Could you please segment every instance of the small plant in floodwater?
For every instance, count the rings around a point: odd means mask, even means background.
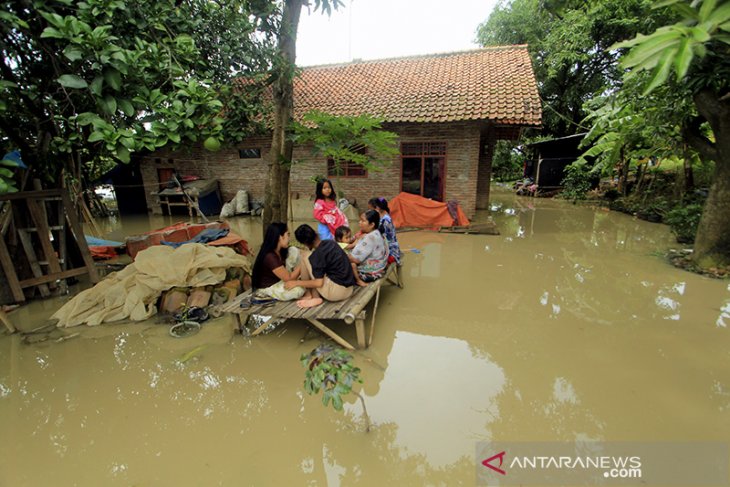
[[[352,355],[342,349],[334,347],[328,344],[322,344],[307,354],[303,354],[300,359],[302,364],[306,368],[304,386],[306,392],[311,395],[316,394],[323,390],[322,402],[326,407],[331,400],[333,408],[340,412],[343,408],[343,396],[351,392],[359,398],[362,404],[366,423],[366,431],[370,432],[370,420],[365,405],[364,399],[358,392],[351,390],[354,383],[362,383],[360,376],[360,369],[352,364]]]

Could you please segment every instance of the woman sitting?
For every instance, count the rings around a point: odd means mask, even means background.
[[[299,249],[295,247],[289,247],[290,237],[286,224],[279,222],[273,222],[267,228],[262,245],[253,267],[252,276],[252,284],[255,291],[281,301],[287,301],[301,298],[305,294],[305,289],[298,286],[286,290],[285,282],[298,280],[300,274],[299,263]]]
[[[391,217],[387,199],[381,197],[369,199],[368,208],[375,210],[379,213],[380,219],[379,230],[386,240],[388,245],[389,255],[389,263],[395,262],[399,266],[401,263],[400,259],[401,255],[399,244],[396,235],[396,230]]]
[[[377,211],[373,210],[368,210],[360,215],[359,224],[361,235],[357,241],[349,257],[352,264],[357,284],[361,286],[366,286],[367,282],[371,282],[384,276],[388,260],[388,247],[384,238],[378,229],[380,221],[380,217]]]

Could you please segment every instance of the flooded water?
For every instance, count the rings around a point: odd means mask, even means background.
[[[548,441],[609,440],[613,441],[728,440],[730,436],[730,290],[727,281],[712,280],[672,268],[656,254],[675,246],[667,227],[640,221],[629,216],[557,201],[521,199],[495,189],[492,212],[502,233],[499,237],[412,232],[398,235],[405,254],[405,288],[383,287],[373,346],[354,355],[365,382],[360,386],[375,428],[365,434],[361,404],[349,395],[344,413],[323,407],[320,398],[303,393],[300,358],[325,339],[302,322],[293,321],[264,336],[251,339],[233,334],[234,322],[229,316],[207,323],[199,334],[182,340],[169,337],[167,326],[151,323],[72,329],[82,335],[66,341],[23,344],[19,335],[0,338],[0,485],[176,485],[180,486],[241,485],[475,485],[475,444],[479,441]],[[62,302],[61,297],[27,306],[10,316],[26,329],[45,320]],[[233,227],[257,246],[262,232],[254,219],[234,220]],[[155,219],[110,232],[109,239],[169,223]],[[355,342],[354,327],[332,325],[346,338]],[[194,359],[180,361],[191,350]]]

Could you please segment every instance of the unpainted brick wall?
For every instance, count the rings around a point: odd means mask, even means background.
[[[158,168],[175,168],[179,175],[196,175],[202,178],[218,178],[223,198],[228,202],[240,188],[247,190],[251,200],[263,202],[267,172],[267,158],[271,142],[270,137],[251,137],[234,148],[224,148],[217,152],[210,152],[199,146],[173,151],[164,148],[143,157],[141,167],[149,208],[156,213],[161,212],[156,200],[150,193],[158,191]],[[477,207],[477,188],[484,192],[484,174],[491,175],[491,153],[486,158],[479,147],[484,141],[479,122],[454,122],[450,123],[388,124],[384,128],[399,134],[399,142],[447,142],[447,152],[445,170],[445,201],[455,199],[459,201],[467,216],[472,217]],[[343,195],[363,209],[370,197],[380,196],[390,199],[400,193],[401,175],[400,156],[395,156],[381,172],[370,171],[367,177],[337,177],[332,179],[339,196]],[[291,186],[294,198],[304,198],[313,200],[315,186],[310,179],[314,176],[327,174],[326,158],[313,156],[309,147],[295,147],[293,158],[295,162],[291,175]],[[240,159],[238,150],[245,148],[261,149],[261,159]],[[486,189],[488,199],[488,178]]]

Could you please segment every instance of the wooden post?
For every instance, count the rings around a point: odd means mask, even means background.
[[[368,347],[372,343],[374,334],[375,319],[377,312],[379,301],[380,290],[379,288],[376,294],[375,302],[371,319],[371,323],[369,336],[367,344]]]
[[[16,332],[17,330],[16,329],[10,321],[7,315],[4,311],[0,309],[0,319],[9,331],[11,334]]]
[[[349,350],[356,350],[353,346],[330,329],[318,320],[313,318],[306,319],[314,326],[324,333],[332,338],[339,344]],[[364,338],[364,331],[363,333],[363,340]]]
[[[61,195],[63,205],[65,209],[66,219],[76,240],[86,268],[92,283],[97,283],[100,279],[92,258],[82,229],[79,223],[73,206],[66,192],[62,192]]]
[[[16,274],[14,265],[6,245],[3,237],[0,234],[0,263],[2,266],[10,288],[16,302],[20,303],[25,301],[25,297]]]
[[[38,260],[30,238],[29,231],[26,229],[18,229],[18,235],[33,274],[37,278],[41,277],[44,275]],[[50,292],[46,283],[38,285],[41,296],[45,298],[50,297]]]
[[[365,333],[364,316],[357,319],[355,323],[358,344],[358,348],[363,349],[367,347],[365,340]]]
[[[37,229],[37,234],[41,244],[45,258],[48,263],[50,274],[56,274],[61,272],[60,264],[58,258],[50,240],[49,235],[50,231],[47,219],[43,218],[46,212],[42,211],[38,201],[32,198],[28,198],[27,203],[30,214]]]

